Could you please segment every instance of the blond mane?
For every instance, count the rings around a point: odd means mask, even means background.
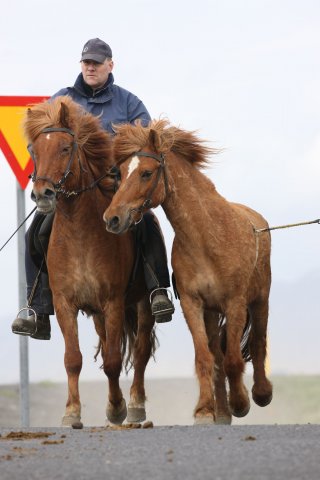
[[[134,153],[139,151],[149,145],[149,135],[152,130],[156,132],[158,140],[157,149],[157,153],[167,153],[171,151],[176,154],[180,155],[187,161],[197,168],[205,167],[209,162],[209,156],[218,153],[218,149],[211,148],[205,145],[205,141],[198,138],[195,132],[191,131],[185,131],[177,127],[171,126],[167,120],[162,119],[158,120],[153,120],[148,127],[143,127],[139,121],[135,125],[129,124],[118,125],[114,126],[117,134],[114,141],[114,159],[116,164],[120,164]]]

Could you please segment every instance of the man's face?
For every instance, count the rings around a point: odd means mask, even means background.
[[[110,59],[106,59],[104,63],[99,63],[92,60],[85,60],[81,61],[81,67],[84,80],[90,87],[94,90],[101,88],[107,80],[109,75],[113,68],[113,61]]]

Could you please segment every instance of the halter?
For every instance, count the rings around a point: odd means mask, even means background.
[[[140,207],[131,210],[131,212],[138,212],[141,216],[139,220],[134,223],[137,224],[142,220],[143,214],[143,210],[151,208],[152,202],[152,196],[158,184],[160,179],[161,173],[163,173],[166,195],[168,191],[168,183],[165,166],[165,156],[162,152],[158,155],[151,153],[140,151],[136,153],[135,152],[134,156],[151,158],[155,160],[159,163],[159,167],[157,171],[157,174],[151,187],[144,201]]]
[[[101,180],[108,176],[114,176],[116,185],[118,180],[117,175],[111,168],[109,172],[107,172],[86,187],[76,190],[70,191],[66,190],[63,187],[69,174],[72,173],[71,168],[78,146],[78,143],[74,140],[72,145],[72,149],[68,163],[66,169],[61,178],[56,184],[50,178],[46,177],[38,177],[36,170],[36,162],[33,153],[31,149],[31,145],[28,145],[28,150],[32,158],[34,165],[34,171],[30,177],[33,183],[39,180],[43,180],[47,181],[52,184],[56,194],[61,194],[68,198],[72,196],[76,196],[83,192],[93,189]],[[75,134],[71,129],[62,127],[49,127],[42,130],[40,134],[46,133],[57,132],[62,132],[67,133],[74,138]],[[113,187],[115,191],[116,186]]]

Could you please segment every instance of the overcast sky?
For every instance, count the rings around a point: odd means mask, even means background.
[[[318,0],[197,0],[123,0],[119,2],[98,0],[92,4],[79,0],[75,2],[36,0],[12,0],[2,8],[0,24],[1,60],[0,95],[51,95],[64,86],[72,85],[80,69],[79,61],[83,45],[89,38],[100,37],[113,49],[115,82],[141,98],[154,119],[164,114],[174,124],[186,129],[197,130],[200,137],[223,149],[207,172],[221,194],[229,200],[246,204],[262,213],[272,226],[319,219],[320,143],[320,4]],[[270,307],[270,363],[272,373],[320,373],[318,354],[320,339],[318,293],[320,286],[319,225],[313,225],[272,232],[272,264],[273,280]],[[11,324],[18,310],[17,242],[13,240],[0,254],[1,321],[0,340],[0,383],[13,383],[19,380],[19,337],[11,334]],[[147,372],[148,377],[193,375],[194,355],[192,341],[178,303],[173,322],[158,327],[160,346],[155,364],[151,362]],[[65,380],[62,336],[53,319],[53,333],[51,342],[29,341],[30,381],[49,380]],[[1,246],[16,227],[16,180],[5,158],[0,151]],[[82,379],[103,379],[103,374],[93,361],[94,347],[97,342],[92,321],[80,316],[80,340],[84,357]],[[173,233],[161,210],[157,209],[170,255]],[[33,208],[29,185],[26,191],[26,214]]]

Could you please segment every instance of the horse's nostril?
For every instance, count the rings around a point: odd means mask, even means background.
[[[115,228],[119,225],[119,217],[117,216],[115,216],[111,218],[109,222],[109,226],[114,229]]]
[[[54,191],[50,189],[46,189],[44,193],[44,196],[50,199],[54,197],[55,197],[55,193]]]

